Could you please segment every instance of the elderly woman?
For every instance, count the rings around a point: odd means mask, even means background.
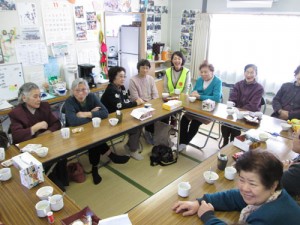
[[[244,69],[244,79],[236,83],[233,88],[231,92],[228,100],[234,102],[236,107],[246,110],[254,112],[259,111],[261,107],[261,101],[264,90],[261,84],[257,83],[256,79],[257,75],[257,66],[253,64],[247,64]],[[227,145],[229,141],[233,141],[235,137],[241,134],[240,129],[231,128],[223,125],[221,128],[223,139],[223,146]]]
[[[212,64],[210,64],[205,60],[199,67],[200,72],[200,76],[197,80],[191,95],[202,101],[208,99],[212,100],[216,102],[220,102],[222,94],[222,83],[220,79],[213,74],[214,68]],[[202,122],[209,123],[209,120],[202,120],[195,117],[189,114],[184,114],[180,122],[180,140],[179,151],[183,151],[196,134]]]
[[[29,82],[22,85],[19,90],[18,95],[18,99],[19,103],[17,107],[12,110],[9,114],[10,119],[11,123],[10,127],[12,135],[13,143],[17,143],[29,140],[38,136],[53,132],[61,128],[61,124],[58,118],[55,117],[52,113],[48,102],[41,102],[41,95],[39,87],[34,83]],[[64,191],[64,186],[67,186],[69,184],[67,175],[66,166],[66,160],[61,160],[57,165],[53,171],[48,177],[54,182]]]
[[[137,66],[138,74],[132,77],[131,77],[130,81],[129,86],[130,97],[131,101],[135,101],[140,98],[141,99],[145,102],[147,102],[153,99],[157,99],[159,97],[157,88],[154,79],[151,75],[148,75],[151,65],[149,61],[145,59],[142,59],[138,61]],[[151,125],[145,126],[145,136],[146,140],[149,144],[153,144],[154,124],[149,124]]]
[[[171,67],[167,69],[166,70],[166,76],[164,76],[164,92],[169,92],[170,94],[174,94],[174,90],[176,89],[180,89],[181,93],[186,93],[188,95],[191,84],[191,80],[190,73],[189,69],[188,69],[184,67],[185,61],[185,59],[183,55],[180,51],[176,51],[172,54],[171,59]]]
[[[108,117],[108,112],[105,106],[101,102],[99,98],[93,93],[90,93],[90,89],[85,79],[79,78],[74,80],[72,84],[72,95],[66,100],[65,104],[66,122],[68,126],[79,126],[83,124],[87,123],[91,121],[93,117],[99,117],[103,119]],[[92,166],[92,172],[93,180],[94,184],[99,184],[102,179],[98,172],[98,165],[100,161],[100,155],[106,154],[113,162],[121,164],[125,163],[129,160],[129,156],[119,156],[110,151],[110,147],[105,143],[89,149],[89,160]]]
[[[300,155],[298,155],[295,159],[288,163],[287,168],[288,166],[287,170],[284,171],[281,182],[282,182],[282,187],[286,189],[288,193],[294,197],[300,202]],[[296,136],[293,140],[293,145],[292,150],[295,152],[300,154],[300,132],[299,130]]]
[[[275,96],[272,101],[272,105],[274,112],[271,116],[286,120],[295,118],[300,119],[300,65],[299,65],[294,72],[295,80],[294,82],[290,82],[286,83],[283,84],[280,89]]]
[[[13,143],[17,143],[25,141],[33,138],[37,136],[58,130],[62,127],[61,126],[59,119],[54,116],[51,111],[50,106],[47,102],[41,102],[41,95],[39,87],[33,83],[29,82],[24,84],[20,87],[18,95],[18,99],[19,103],[17,107],[12,110],[9,115],[11,122],[10,128],[12,133]]]
[[[201,198],[196,201],[179,201],[173,206],[173,210],[177,213],[182,213],[183,217],[197,214],[206,225],[211,224],[227,224],[214,216],[214,211],[240,211],[239,223],[246,224],[267,224],[265,225],[299,224],[298,216],[300,212],[300,208],[290,195],[282,188],[280,182],[283,171],[283,164],[272,153],[265,151],[248,151],[237,160],[236,167],[239,176],[237,184],[238,188],[212,194],[206,194]]]
[[[101,100],[108,110],[109,114],[118,110],[135,107],[135,106],[143,104],[145,102],[140,98],[138,98],[134,101],[130,101],[126,90],[124,86],[125,81],[126,77],[126,70],[122,67],[116,66],[109,69],[108,74],[109,79],[110,83],[103,94]],[[125,147],[131,157],[137,160],[142,160],[143,156],[138,152],[139,148],[139,140],[141,133],[141,129],[136,129],[129,132],[129,139]]]

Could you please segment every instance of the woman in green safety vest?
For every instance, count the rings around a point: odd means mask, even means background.
[[[171,59],[171,67],[166,70],[166,74],[164,77],[164,92],[169,92],[167,93],[174,94],[174,89],[180,89],[181,93],[185,93],[188,94],[191,84],[191,80],[190,73],[189,69],[188,69],[184,67],[185,61],[185,59],[183,55],[180,51],[177,51],[172,54]]]

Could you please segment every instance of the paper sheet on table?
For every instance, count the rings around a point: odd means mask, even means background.
[[[100,220],[98,223],[98,225],[132,225],[132,224],[128,216],[128,214],[125,214],[117,216],[104,219]]]
[[[9,109],[7,108],[11,108],[14,106],[12,105],[6,101],[4,100],[0,100],[0,110]]]

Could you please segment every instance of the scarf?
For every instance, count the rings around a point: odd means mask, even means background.
[[[281,190],[274,192],[274,194],[273,194],[269,197],[267,201],[260,205],[248,205],[244,208],[242,210],[240,215],[239,222],[246,222],[247,219],[250,214],[255,211],[263,205],[263,204],[276,200],[281,193],[283,191]]]

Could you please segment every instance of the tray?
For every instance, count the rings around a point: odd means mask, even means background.
[[[86,221],[86,215],[91,215],[92,219],[92,225],[97,225],[100,219],[100,218],[96,216],[92,210],[87,206],[88,207],[86,207],[80,211],[68,217],[61,220],[61,224],[64,225],[72,225],[73,222],[77,220],[81,220],[82,222]]]

